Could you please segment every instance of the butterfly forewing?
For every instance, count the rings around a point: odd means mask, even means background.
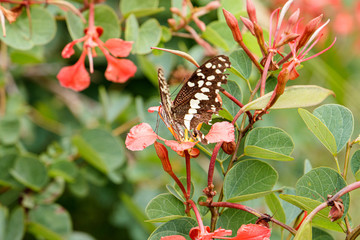
[[[180,90],[171,107],[171,111],[175,122],[179,123],[183,126],[190,130],[195,129],[199,123],[207,123],[212,119],[212,114],[216,114],[221,108],[221,103],[217,96],[221,88],[221,84],[225,84],[227,82],[225,70],[230,67],[230,62],[228,57],[223,55],[219,55],[207,61],[196,70]]]

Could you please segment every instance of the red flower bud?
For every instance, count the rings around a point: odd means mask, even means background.
[[[289,33],[288,35],[279,42],[276,44],[276,48],[278,48],[293,41],[301,35],[299,34],[293,33]]]
[[[232,31],[233,37],[236,42],[241,42],[242,40],[242,36],[239,27],[238,22],[234,15],[232,14],[228,11],[224,9],[223,8],[223,13],[228,26],[229,26],[230,30]]]
[[[254,5],[251,0],[247,0],[246,3],[246,4],[248,15],[250,19],[253,23],[256,23],[257,21],[256,14],[256,10]]]
[[[315,18],[308,22],[308,24],[306,25],[304,30],[300,37],[296,50],[297,50],[304,46],[311,36],[316,30],[318,26],[318,25],[321,21],[323,16],[321,13],[321,15]]]
[[[222,146],[221,147],[223,151],[229,155],[230,155],[234,153],[236,148],[236,145],[234,141],[230,142],[223,142]]]
[[[172,168],[169,160],[168,153],[168,152],[165,146],[162,144],[156,141],[155,140],[154,145],[155,149],[158,156],[162,163],[163,169],[167,172],[172,172]]]
[[[190,148],[192,149],[187,150],[189,154],[192,158],[197,158],[198,157],[200,153],[199,149],[195,148]]]
[[[245,26],[251,33],[253,35],[255,35],[254,28],[254,24],[248,19],[244,17],[240,16],[240,18]]]
[[[222,4],[218,1],[213,1],[209,3],[205,6],[205,9],[209,11],[214,10],[220,7],[221,5]]]
[[[300,11],[299,7],[289,18],[288,20],[288,24],[287,27],[286,32],[290,32],[291,28],[297,23],[299,17]]]

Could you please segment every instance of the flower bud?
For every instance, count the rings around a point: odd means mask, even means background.
[[[162,144],[156,141],[155,140],[154,145],[155,149],[158,156],[161,161],[163,168],[166,172],[172,172],[172,168],[169,160],[168,153],[168,152],[165,146]]]
[[[339,219],[343,216],[344,212],[344,207],[342,199],[341,200],[340,198],[336,200],[331,202],[328,202],[328,205],[331,206],[331,209],[328,216],[332,222],[333,222]],[[328,198],[330,197],[331,199],[331,195],[329,195]]]
[[[170,18],[167,20],[170,27],[174,29],[175,29],[177,24],[175,19],[171,18]]]
[[[292,27],[297,23],[299,17],[300,11],[299,7],[289,18],[287,24],[288,22],[287,27],[285,32],[287,33],[290,32]]]
[[[277,43],[275,47],[278,48],[293,41],[301,35],[299,34],[293,33],[289,33],[288,35],[279,42]]]
[[[251,0],[247,0],[246,3],[246,4],[248,15],[250,19],[253,23],[256,23],[257,21],[256,14],[256,10],[254,5]]]
[[[228,11],[224,9],[223,8],[223,13],[228,26],[229,26],[230,30],[232,31],[233,37],[236,42],[241,42],[242,40],[242,36],[239,27],[238,22],[234,15],[232,14]]]
[[[214,10],[220,7],[221,5],[222,4],[218,1],[213,1],[209,3],[205,6],[205,9],[209,11]]]
[[[179,16],[183,16],[182,15],[179,9],[174,7],[171,7],[170,10],[173,14],[175,14]]]
[[[254,28],[254,24],[248,19],[244,17],[240,16],[240,18],[245,26],[251,33],[253,35],[255,35]]]
[[[297,50],[304,46],[309,39],[316,30],[319,23],[321,22],[323,16],[321,13],[321,15],[315,18],[308,22],[308,24],[306,25],[304,30],[300,37],[296,50]]]
[[[222,146],[221,147],[224,152],[229,155],[233,154],[235,152],[236,146],[235,142],[233,141],[231,142],[223,142]]]

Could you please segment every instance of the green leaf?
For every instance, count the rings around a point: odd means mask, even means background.
[[[125,40],[128,41],[137,41],[139,33],[139,25],[135,15],[131,14],[127,19],[126,21],[125,28]],[[134,47],[132,50],[133,54],[135,51]],[[123,2],[125,1],[120,1]]]
[[[215,21],[212,22],[206,26],[206,30],[202,33],[202,37],[209,42],[225,50],[226,51],[228,51],[236,45],[236,43],[234,42],[232,33],[225,22]]]
[[[63,194],[65,187],[65,183],[64,179],[60,178],[55,178],[54,181],[48,184],[45,189],[42,190],[41,193],[38,194],[34,196],[34,200],[35,200],[37,204],[49,204],[54,202]]]
[[[84,232],[79,232],[75,231],[69,236],[68,240],[95,240],[95,238],[90,235],[89,234]]]
[[[184,187],[186,191],[187,189],[187,178],[183,176],[179,178],[180,182],[182,182],[182,183]],[[182,196],[183,196],[183,194],[179,186],[175,183],[174,184],[174,188],[177,192],[179,194]],[[194,185],[192,181],[191,183],[190,198],[192,198],[194,193]]]
[[[16,155],[14,154],[10,154],[0,157],[0,185],[12,187],[19,187],[20,185],[12,176],[10,173],[10,171],[13,167],[15,163],[16,159]]]
[[[237,98],[240,102],[241,101],[242,93],[240,87],[235,81],[229,80],[228,80],[227,84],[222,87],[233,96]],[[227,97],[222,94],[221,95],[223,102],[223,108],[227,110],[231,115],[233,118],[236,114],[240,109],[240,107]]]
[[[229,56],[232,68],[236,71],[237,75],[245,79],[248,79],[250,76],[252,68],[252,63],[250,59],[247,55],[243,49],[239,49],[234,51]]]
[[[245,155],[249,156],[282,161],[290,161],[294,159],[288,155],[292,153],[294,146],[293,142],[290,136],[286,132],[279,128],[271,127],[260,127],[254,129],[250,131],[246,138],[245,143],[245,147],[244,151]]]
[[[276,171],[268,164],[264,162],[257,160],[245,160],[238,163],[229,171],[224,180],[224,193],[225,199],[228,199],[240,196],[245,197],[250,194],[264,192],[272,190],[273,187],[277,181],[278,175]]]
[[[299,85],[295,86],[291,86],[286,88],[284,93],[280,96],[276,103],[270,109],[284,109],[291,108],[308,107],[316,105],[322,102],[327,97],[334,94],[332,91],[318,86],[312,85]],[[247,104],[243,107],[244,111],[261,109],[265,108],[270,99],[273,93],[271,92]]]
[[[170,194],[171,194],[178,199],[183,202],[185,201],[185,199],[181,191],[179,192],[177,191],[173,185],[167,184],[166,187]]]
[[[31,6],[30,10],[31,20],[31,28],[29,24],[29,19],[27,15],[27,11],[22,11],[21,15],[17,19],[14,23],[10,24],[5,20],[6,26],[7,35],[5,38],[1,33],[0,39],[6,44],[16,49],[26,50],[30,49],[35,45],[43,45],[49,42],[54,38],[56,31],[56,24],[55,20],[53,16],[46,8],[35,6]]]
[[[311,222],[304,222],[299,229],[297,233],[294,238],[294,240],[312,240],[312,229]]]
[[[159,23],[156,19],[150,19],[146,21],[146,22],[142,24],[139,30],[138,36],[135,42],[135,52],[138,54],[146,54],[151,52],[151,47],[156,46],[157,46],[161,39],[161,35],[162,31],[161,27]]]
[[[351,164],[350,162],[352,172],[354,175],[357,181],[360,181],[360,176],[359,172],[360,168],[360,150],[357,150],[353,155],[351,159]],[[0,163],[1,165],[1,161]]]
[[[68,212],[64,208],[57,204],[52,204],[48,205],[40,205],[33,209],[29,211],[29,215],[28,230],[30,232],[34,235],[38,237],[47,239],[52,240],[60,240],[65,238],[69,236],[72,231],[72,225],[70,216]]]
[[[318,228],[314,228],[313,226],[312,231],[312,240],[334,240],[334,238],[328,233]]]
[[[73,182],[75,178],[78,173],[78,170],[76,164],[72,162],[70,162],[66,160],[60,160],[51,165],[48,173],[50,177],[55,177],[59,176],[63,178],[68,182]]]
[[[25,232],[25,213],[23,208],[19,207],[17,207],[12,211],[7,224],[5,238],[1,239],[8,240],[22,240]]]
[[[223,8],[231,12],[238,20],[240,16],[240,15],[245,7],[243,3],[236,0],[221,0],[221,6],[222,7],[218,8],[218,19],[225,21],[222,10]]]
[[[275,192],[277,190],[272,190],[270,191],[265,191],[249,194],[238,196],[227,199],[227,202],[241,202],[246,201],[263,197]]]
[[[286,216],[283,208],[278,197],[274,194],[276,193],[272,193],[270,194],[265,196],[266,203],[273,215],[273,217],[281,222],[286,222]]]
[[[353,132],[354,126],[354,119],[351,111],[343,106],[335,104],[327,104],[316,108],[313,112],[314,116],[315,116],[321,121],[322,121],[332,134],[336,140],[337,152],[338,152],[345,146],[347,142],[350,138]]]
[[[124,17],[127,18],[130,14],[134,14],[137,17],[141,17],[148,16],[154,14],[155,14],[164,10],[164,8],[158,8],[159,2],[159,0],[149,0],[145,1],[141,0],[134,0],[130,1],[120,1],[120,9]]]
[[[19,182],[35,191],[40,191],[42,187],[46,184],[47,180],[48,180],[47,171],[43,163],[38,160],[37,158],[20,156],[16,160],[15,164],[12,170],[10,170],[10,174]]]
[[[166,222],[170,220],[185,216],[185,207],[182,201],[181,201],[171,194],[169,193],[164,193],[166,194],[161,194],[152,199],[148,204],[145,210],[145,212],[151,221],[152,222]]]
[[[191,240],[189,236],[189,231],[190,233],[191,228],[198,226],[198,223],[193,219],[188,217],[184,217],[184,218],[175,219],[167,222],[158,227],[150,236],[147,240],[158,240],[162,237],[174,235],[180,235],[184,237],[188,240]]]
[[[314,210],[317,206],[321,204],[321,202],[305,197],[291,195],[285,194],[280,194],[279,197],[284,200],[292,204],[309,213]],[[331,208],[325,208],[315,215],[312,222],[316,226],[336,231],[343,232],[342,228],[335,222],[331,222],[328,216],[330,209]]]
[[[297,195],[313,199],[319,201],[323,202],[329,195],[333,195],[339,191],[347,185],[345,181],[341,175],[333,169],[325,167],[319,167],[321,168],[316,168],[312,170],[303,176],[299,179],[296,185],[296,191]],[[350,200],[349,194],[347,193],[341,197],[344,205],[344,217],[345,217],[349,208],[349,204]]]
[[[334,137],[330,131],[325,125],[323,122],[308,111],[300,108],[298,111],[301,117],[302,118],[309,129],[320,141],[333,155],[337,155],[337,149],[336,142]]]
[[[198,204],[197,205],[199,211],[202,216],[204,216],[209,212],[209,208],[207,206],[203,206],[199,204],[199,202],[206,202],[207,198],[207,197],[203,195],[199,197],[197,202]]]
[[[14,49],[8,53],[10,53],[10,58],[12,63],[23,64],[35,64],[42,63],[44,60],[44,47],[42,46],[35,46],[31,49],[27,50],[18,50]]]
[[[83,175],[84,174],[78,174],[74,182],[68,185],[69,187],[69,189],[75,196],[80,197],[84,197],[88,195],[89,190],[89,186]]]
[[[141,69],[144,74],[150,81],[153,85],[157,87],[158,85],[157,69],[155,67],[153,63],[153,62],[150,61],[147,56],[143,55],[137,55],[136,57],[138,61],[140,69]]]
[[[114,170],[123,164],[125,160],[124,153],[124,146],[113,136],[107,131],[100,129],[93,129],[84,131],[79,135],[73,136],[73,141],[74,145],[78,148],[79,154],[88,162],[93,166],[102,172],[106,174]]]
[[[7,116],[1,118],[0,121],[0,143],[7,145],[13,144],[17,142],[19,138],[20,134],[20,122],[18,117],[15,117],[7,115]]]
[[[257,217],[247,212],[236,209],[228,208],[221,214],[217,222],[217,228],[223,228],[228,230],[232,230],[232,236],[236,236],[237,230],[244,224],[255,223],[257,219]]]

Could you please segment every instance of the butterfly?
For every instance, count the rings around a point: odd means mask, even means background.
[[[189,79],[186,81],[173,101],[172,100],[170,94],[169,87],[164,76],[163,70],[160,67],[158,71],[158,76],[160,95],[161,100],[160,115],[166,125],[170,130],[178,141],[184,138],[186,129],[191,133],[194,138],[199,137],[202,142],[206,141],[198,128],[199,124],[204,123],[208,124],[211,119],[213,114],[217,114],[221,108],[222,104],[220,96],[218,94],[221,89],[221,85],[227,83],[227,74],[224,73],[227,67],[229,69],[231,64],[228,57],[224,55],[220,55],[212,58],[196,69]]]

